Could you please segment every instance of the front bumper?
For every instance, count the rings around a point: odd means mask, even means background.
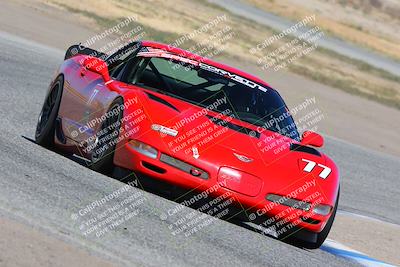
[[[311,210],[307,210],[290,207],[265,199],[268,194],[278,192],[269,192],[265,185],[256,196],[251,196],[243,194],[228,188],[218,180],[218,172],[220,168],[212,165],[199,159],[197,166],[177,159],[176,165],[171,163],[172,156],[159,152],[155,159],[146,156],[134,150],[126,143],[118,147],[114,159],[115,165],[176,185],[182,187],[199,191],[205,191],[211,188],[217,189],[210,194],[213,198],[228,194],[233,197],[235,206],[242,209],[250,221],[266,226],[277,225],[277,227],[291,225],[290,227],[303,228],[309,231],[318,233],[323,229],[332,212],[325,216],[312,213]],[[308,201],[313,205],[320,203],[327,203],[317,197],[325,195],[316,191],[310,196],[314,194],[313,198]],[[200,170],[200,174],[196,170],[195,175],[191,173],[191,169]]]

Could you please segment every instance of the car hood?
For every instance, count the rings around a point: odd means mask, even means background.
[[[140,108],[148,118],[140,122],[140,135],[133,137],[154,147],[162,153],[207,171],[210,175],[210,182],[219,180],[222,166],[247,173],[260,179],[263,192],[279,192],[286,195],[308,183],[318,181],[318,186],[330,199],[334,199],[338,185],[338,171],[333,161],[321,153],[310,147],[301,147],[297,141],[262,128],[220,114],[175,98],[140,88],[133,94],[139,98],[140,107],[128,107],[125,116]],[[324,179],[317,178],[322,170],[322,165],[331,168],[330,178]],[[309,161],[313,163],[315,167],[310,173],[306,167]],[[245,180],[239,184],[248,184]],[[253,184],[254,180],[248,182]]]
[[[157,143],[166,153],[189,162],[208,160],[220,166],[232,166],[256,173],[260,173],[260,167],[276,165],[288,169],[299,170],[298,161],[305,157],[320,163],[325,163],[325,156],[316,151],[316,155],[291,149],[291,143],[299,144],[295,140],[236,119],[232,119],[229,114],[223,115],[169,96],[150,91],[144,91],[141,102],[151,124],[145,126],[151,129],[156,125],[177,131],[176,136],[154,129],[147,134],[153,141],[158,139]]]

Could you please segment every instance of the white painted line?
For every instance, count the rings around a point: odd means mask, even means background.
[[[339,257],[345,258],[349,260],[354,261],[366,267],[395,267],[395,266],[376,259],[372,258],[367,255],[363,253],[346,246],[338,242],[331,239],[327,239],[320,248],[322,250],[329,253]],[[249,222],[245,222],[245,224],[255,229],[256,229],[265,234],[273,236],[276,238],[278,238],[277,232],[270,230],[272,229],[267,229],[257,224]],[[356,214],[348,213],[351,215],[358,216],[362,216],[364,218],[376,220],[375,219],[360,215]]]

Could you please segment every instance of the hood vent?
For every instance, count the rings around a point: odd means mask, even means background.
[[[260,133],[251,129],[244,127],[238,125],[224,120],[213,117],[209,115],[206,115],[213,123],[223,127],[226,127],[233,130],[253,137],[260,138]],[[252,134],[249,133],[252,132]]]
[[[315,149],[310,147],[297,144],[292,143],[290,146],[290,150],[293,151],[302,152],[315,155],[317,156],[321,156],[320,152]]]
[[[178,112],[180,112],[177,108],[170,103],[163,99],[157,96],[147,92],[145,92],[148,96],[151,99],[158,102],[171,108]]]

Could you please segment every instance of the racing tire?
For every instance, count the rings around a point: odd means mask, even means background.
[[[54,146],[55,131],[55,127],[62,95],[64,81],[63,76],[59,76],[53,83],[44,101],[41,111],[39,115],[35,133],[35,139],[36,143],[42,146],[50,148]]]
[[[119,136],[122,116],[122,109],[120,108],[123,104],[123,100],[120,98],[118,98],[113,101],[108,110],[106,114],[111,114],[111,116],[107,117],[103,122],[100,129],[97,133],[96,144],[92,151],[91,156],[91,160],[90,167],[92,170],[107,174],[111,174],[113,170],[114,166],[113,161],[116,142]]]
[[[337,209],[339,200],[340,192],[340,186],[338,192],[338,193],[333,211],[325,226],[321,232],[317,233],[316,240],[315,242],[311,242],[303,241],[303,242],[302,246],[309,249],[316,249],[320,247],[323,244],[327,237],[330,231],[333,224]]]

